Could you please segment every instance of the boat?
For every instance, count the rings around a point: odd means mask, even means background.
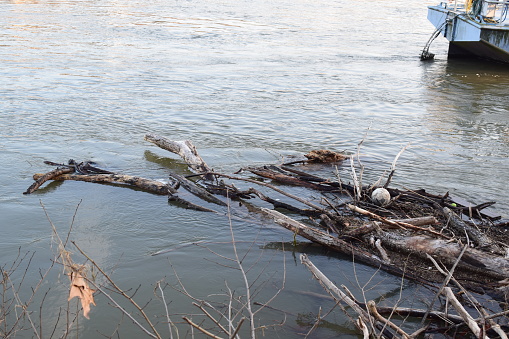
[[[496,0],[467,0],[463,3],[453,0],[428,7],[428,20],[434,25],[436,29],[421,55],[421,59],[432,59],[434,55],[429,52],[429,45],[437,36],[442,35],[449,41],[448,58],[455,58],[476,57],[500,62],[509,63],[509,0],[502,1]]]

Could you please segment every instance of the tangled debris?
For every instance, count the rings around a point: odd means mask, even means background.
[[[353,165],[353,157],[326,150],[312,151],[305,155],[307,159],[284,164],[245,168],[233,175],[214,172],[202,159],[190,141],[174,141],[148,133],[145,139],[182,157],[195,174],[184,177],[174,173],[169,174],[170,183],[132,176],[114,173],[94,167],[91,163],[78,163],[74,161],[65,164],[46,163],[58,167],[45,174],[34,174],[35,183],[24,193],[29,195],[49,180],[75,180],[117,184],[139,188],[155,194],[163,195],[185,207],[208,212],[217,212],[228,204],[227,198],[241,202],[248,210],[271,218],[274,222],[311,241],[354,258],[356,262],[361,262],[430,286],[444,285],[437,292],[454,304],[454,294],[447,286],[451,281],[458,291],[488,294],[500,304],[501,309],[507,310],[509,271],[508,222],[485,210],[496,202],[486,202],[473,206],[447,193],[440,195],[430,193],[422,189],[402,190],[390,187],[396,159],[386,182],[364,186],[359,178],[363,176]],[[380,325],[368,327],[368,333],[374,334],[378,327],[382,336],[390,337],[387,326],[405,338],[397,327],[392,327],[377,311],[376,305],[364,305],[352,299],[360,315],[358,327],[364,334],[367,320]],[[348,159],[351,163],[353,183],[347,183],[337,178],[331,179],[322,177],[308,170],[309,163],[332,163],[337,166]],[[481,332],[476,332],[461,315],[448,317],[456,327],[458,322],[467,324],[476,335],[492,327],[500,336],[500,325],[484,315],[474,323],[481,327]],[[315,193],[307,197],[291,193],[282,187],[300,187]],[[183,189],[200,198],[198,203],[179,197]],[[272,205],[273,209],[256,206],[255,197]],[[417,331],[432,332],[441,328],[437,323]],[[238,188],[233,182],[249,183],[257,187]],[[300,221],[288,216],[285,211],[301,215]],[[429,310],[420,316],[433,318],[430,314],[435,311]],[[313,266],[303,256],[302,261],[308,268]],[[277,192],[278,198],[272,198],[268,192]],[[315,277],[323,282],[317,273],[312,271]]]

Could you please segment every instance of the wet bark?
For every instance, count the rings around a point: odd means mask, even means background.
[[[55,180],[55,178],[63,174],[75,172],[73,168],[58,168],[45,174],[42,174],[36,177],[34,174],[34,178],[35,182],[22,194],[30,194],[34,192],[35,191],[47,181],[50,180]]]
[[[163,195],[173,194],[177,191],[167,184],[154,180],[129,175],[113,174],[80,175],[78,174],[63,174],[52,178],[52,180],[69,180],[90,182],[97,183],[101,183],[120,184],[135,187],[154,194]],[[40,178],[45,176],[45,174],[34,174],[34,180],[39,180]]]
[[[205,189],[199,186],[190,180],[184,177],[174,173],[169,173],[169,177],[177,182],[188,191],[204,200],[221,206],[227,206],[227,204],[223,201],[211,194]]]

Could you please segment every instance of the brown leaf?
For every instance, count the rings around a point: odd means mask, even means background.
[[[89,320],[90,304],[96,305],[93,296],[94,290],[89,288],[88,284],[84,278],[79,271],[73,272],[71,274],[71,286],[68,301],[75,297],[80,298],[83,310],[83,315]]]

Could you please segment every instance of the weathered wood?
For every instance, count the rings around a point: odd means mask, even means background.
[[[346,294],[342,291],[324,274],[317,268],[307,256],[306,254],[301,254],[300,257],[301,262],[313,275],[330,295],[338,302],[343,302],[356,312],[364,325],[356,324],[359,329],[365,334],[368,328],[370,333],[375,337],[390,338],[394,338],[394,335],[387,329],[385,325],[378,322],[363,308],[351,297]],[[374,333],[376,328],[380,333]]]
[[[380,228],[381,228],[382,224],[380,222],[374,221],[358,227],[356,227],[345,232],[343,232],[342,237],[346,237],[357,238],[375,231]]]
[[[337,190],[342,191],[346,191],[353,195],[354,187],[341,181],[331,181],[327,179],[302,171],[293,168],[287,164],[285,164],[280,166],[281,169],[285,171],[290,172],[297,175],[298,179],[311,182],[316,182],[322,184],[320,185],[325,185],[337,188]]]
[[[486,211],[485,209],[495,204],[497,202],[492,201],[479,204],[474,206],[467,200],[457,196],[449,196],[450,199],[456,206],[451,205],[447,206],[457,214],[462,213],[472,218],[478,218],[476,219],[485,218],[493,221],[501,219],[501,215],[497,215],[490,211]]]
[[[319,217],[321,214],[321,212],[313,209],[302,209],[278,200],[273,199],[267,196],[261,192],[253,188],[249,188],[248,192],[256,195],[262,200],[272,204],[276,208],[282,208],[292,212],[295,212],[303,215],[315,217]]]
[[[58,168],[56,169],[51,171],[45,174],[41,174],[36,178],[34,174],[34,178],[35,182],[22,194],[30,194],[37,190],[39,187],[43,185],[46,181],[51,180],[60,175],[74,172],[74,168]]]
[[[189,168],[195,173],[199,173],[212,172],[212,170],[201,157],[198,153],[196,148],[191,141],[187,140],[181,141],[176,141],[172,140],[153,134],[145,134],[145,140],[153,143],[159,147],[166,150],[176,154],[182,157],[184,161],[188,164]],[[207,179],[213,179],[213,177],[208,174]]]
[[[370,313],[371,314],[379,321],[388,326],[394,330],[405,339],[410,339],[410,336],[403,330],[398,326],[388,319],[384,318],[377,310],[376,304],[373,300],[369,300],[367,304],[367,307]]]
[[[367,252],[361,250],[349,243],[345,241],[324,232],[315,229],[301,223],[279,212],[265,208],[260,208],[261,212],[270,217],[278,224],[291,231],[305,238],[345,254],[351,254],[368,257],[377,262],[381,262],[379,258]]]
[[[309,259],[306,254],[301,254],[300,257],[301,262],[313,275],[320,283],[325,289],[336,301],[344,303],[352,308],[360,317],[365,324],[370,324],[375,321],[370,317],[369,313],[362,308],[353,300],[343,292],[324,274],[312,263]],[[361,330],[363,329],[359,328]]]
[[[477,338],[490,339],[484,333],[481,337],[481,330],[478,325],[457,299],[449,286],[444,288],[444,293],[451,304],[455,308],[459,315],[463,318],[465,322]]]
[[[432,257],[428,255],[428,258],[432,261],[436,268],[439,272],[446,276],[446,280],[444,281],[443,286],[447,285],[449,279],[457,285],[461,292],[466,294],[470,304],[471,302],[479,312],[481,316],[482,321],[485,322],[487,321],[492,330],[497,333],[500,337],[500,339],[508,339],[507,335],[503,331],[500,325],[490,318],[490,314],[486,310],[484,306],[470,293],[453,277],[453,271],[454,267],[448,272],[441,267]]]
[[[448,242],[441,239],[436,239],[426,236],[405,236],[397,234],[391,232],[379,231],[378,235],[385,246],[397,251],[404,253],[410,253],[427,260],[426,255],[427,254],[440,259],[443,263],[452,264],[462,251],[462,246],[454,242]],[[473,248],[468,248],[458,264],[458,268],[482,274],[501,280],[509,277],[509,259],[493,254]]]
[[[321,214],[320,217],[322,221],[321,224],[322,224],[330,230],[335,233],[339,236],[342,232],[338,227],[338,225],[342,229],[344,228],[344,224],[342,223],[338,223],[332,219],[327,215],[325,214]]]
[[[273,185],[255,180],[247,178],[243,178],[224,174],[220,173],[213,172],[208,174],[218,177],[222,177],[227,178],[233,180],[238,180],[253,183],[262,186],[267,187],[277,192],[302,203],[325,214],[330,215],[328,211],[321,207],[295,195],[288,193],[281,189]]]
[[[380,228],[384,229],[397,228],[401,227],[394,225],[385,225],[378,221],[375,221],[358,227],[354,228],[342,233],[342,236],[347,236],[356,238],[375,231]],[[412,225],[417,226],[433,225],[438,223],[438,221],[435,217],[431,216],[426,216],[424,217],[413,218],[407,219],[386,219],[390,222],[401,222]]]
[[[405,219],[389,219],[387,220],[392,221],[400,223],[404,223],[416,226],[418,226],[433,225],[438,224],[438,220],[433,216],[422,216],[424,217],[420,217]]]
[[[360,214],[370,217],[370,218],[381,222],[390,226],[411,229],[426,232],[428,232],[439,237],[444,238],[448,238],[442,234],[431,229],[426,228],[422,228],[418,226],[415,226],[411,224],[399,221],[392,220],[384,218],[376,214],[366,210],[354,205],[348,204],[347,207],[351,210]]]
[[[79,175],[77,174],[62,174],[51,179],[54,180],[69,180],[91,182],[96,183],[100,183],[123,184],[139,188],[148,192],[160,195],[176,194],[176,190],[167,184],[155,180],[147,179],[135,176],[116,174]],[[45,174],[34,174],[34,181],[40,178]]]
[[[180,185],[193,194],[201,198],[206,201],[222,206],[227,206],[227,204],[223,201],[211,194],[203,188],[198,186],[193,182],[179,175],[174,173],[169,173],[169,177],[177,181]]]
[[[382,248],[380,239],[377,239],[374,243],[375,248],[377,248],[378,252],[379,252],[382,259],[385,263],[390,264],[391,262],[389,257],[387,253],[383,247]]]
[[[361,248],[341,239],[303,224],[279,212],[265,208],[257,208],[257,210],[274,220],[279,225],[313,242],[329,248],[340,253],[354,257],[356,262],[361,262],[368,265],[382,269],[388,272],[399,276],[403,276],[421,283],[429,285],[429,283],[412,272],[411,268],[402,269],[394,265],[390,265],[381,260],[379,257],[366,251]]]
[[[448,226],[459,232],[458,236],[463,236],[466,232],[471,240],[480,248],[485,248],[491,251],[495,251],[500,254],[503,253],[490,239],[489,237],[484,234],[475,227],[468,224],[462,220],[453,212],[448,208],[444,206],[443,211],[448,219]]]
[[[338,188],[332,187],[327,185],[323,185],[303,180],[299,179],[299,178],[288,175],[281,173],[276,172],[272,170],[264,168],[249,168],[249,171],[256,175],[276,181],[280,183],[291,185],[299,186],[314,189],[320,191],[338,191]]]

